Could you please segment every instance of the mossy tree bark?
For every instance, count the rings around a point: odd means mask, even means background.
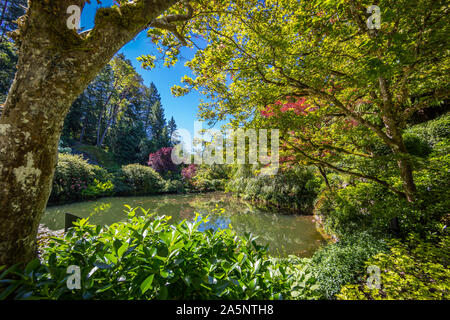
[[[85,1],[75,0],[30,0],[27,14],[19,19],[19,28],[12,35],[19,48],[19,58],[16,75],[4,106],[0,122],[0,265],[24,264],[35,257],[37,229],[51,191],[52,181],[57,158],[57,148],[64,119],[72,103],[101,69],[121,47],[131,40],[153,20],[178,1],[175,0],[149,0],[135,1],[117,8],[102,8],[97,11],[94,30],[79,34],[67,28],[66,22],[69,15],[65,12],[70,5],[84,6]]]
[[[402,180],[404,192],[406,197],[409,202],[413,202],[415,200],[416,186],[413,177],[413,169],[408,156],[409,155],[404,142],[401,129],[405,126],[400,122],[404,121],[402,115],[394,105],[392,101],[392,96],[387,82],[383,77],[379,77],[379,83],[380,91],[383,103],[381,106],[382,118],[386,130],[385,134],[387,138],[385,140],[391,149],[392,153],[397,156],[397,162],[400,172],[400,176]]]

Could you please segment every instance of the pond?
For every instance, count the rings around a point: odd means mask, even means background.
[[[252,233],[258,237],[258,244],[269,244],[269,252],[275,256],[286,256],[292,254],[307,258],[312,255],[324,241],[321,235],[317,232],[312,216],[289,215],[275,210],[268,211],[256,208],[250,204],[228,194],[222,193],[207,193],[203,194],[144,196],[136,197],[119,197],[101,198],[96,200],[48,207],[40,223],[52,230],[64,229],[64,213],[67,212],[80,217],[90,217],[90,223],[100,225],[108,225],[126,219],[125,204],[135,207],[141,206],[145,209],[150,209],[160,215],[172,216],[171,220],[175,223],[184,219],[191,220],[195,219],[195,212],[202,214],[207,214],[217,207],[225,209],[222,214],[210,214],[210,220],[204,228],[228,228],[230,224],[237,234]]]

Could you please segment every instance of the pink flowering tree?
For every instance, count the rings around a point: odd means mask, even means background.
[[[263,107],[260,111],[260,127],[280,129],[280,157],[281,169],[288,168],[294,164],[316,165],[328,185],[326,174],[327,169],[377,182],[387,187],[396,193],[400,194],[399,190],[394,188],[381,177],[379,168],[373,165],[384,166],[384,172],[392,169],[386,159],[376,153],[375,134],[355,120],[341,115],[340,111],[334,105],[303,97],[295,96],[285,96]],[[361,98],[357,105],[348,108],[363,108],[372,102]],[[337,85],[330,90],[339,90]]]
[[[156,171],[162,175],[165,175],[169,173],[174,173],[179,170],[178,166],[172,162],[171,155],[173,147],[164,147],[149,155],[148,165]]]

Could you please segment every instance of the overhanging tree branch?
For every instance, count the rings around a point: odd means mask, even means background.
[[[390,190],[402,198],[406,198],[406,194],[398,190],[385,181],[372,176],[365,175],[360,173],[340,168],[333,165],[328,162],[315,158],[309,155],[305,152],[290,142],[286,141],[288,144],[303,156],[309,160],[314,164],[323,166],[338,172],[355,176],[361,178],[370,180],[382,185]]]
[[[173,14],[159,18],[153,19],[149,25],[149,27],[154,27],[167,30],[173,33],[179,40],[184,46],[187,46],[187,42],[183,35],[178,31],[177,26],[173,23],[178,22],[184,22],[190,20],[193,16],[193,9],[188,0],[183,1],[183,3],[187,9],[187,14]]]

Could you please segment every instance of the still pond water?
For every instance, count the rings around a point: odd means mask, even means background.
[[[287,215],[273,210],[265,211],[254,207],[247,203],[227,194],[221,193],[209,193],[205,194],[173,195],[165,195],[141,197],[119,197],[103,198],[95,200],[64,205],[48,207],[41,222],[52,230],[64,229],[64,213],[67,212],[80,217],[90,217],[90,223],[98,225],[108,225],[120,221],[126,220],[125,204],[135,207],[139,206],[162,215],[172,216],[171,222],[175,223],[184,219],[193,220],[196,212],[203,214],[208,214],[217,207],[225,209],[223,213],[218,215],[212,214],[205,228],[228,228],[230,224],[238,234],[251,233],[258,236],[257,242],[261,244],[269,244],[269,250],[272,255],[285,256],[292,254],[307,258],[312,255],[324,241],[320,234],[316,231],[312,216]]]

